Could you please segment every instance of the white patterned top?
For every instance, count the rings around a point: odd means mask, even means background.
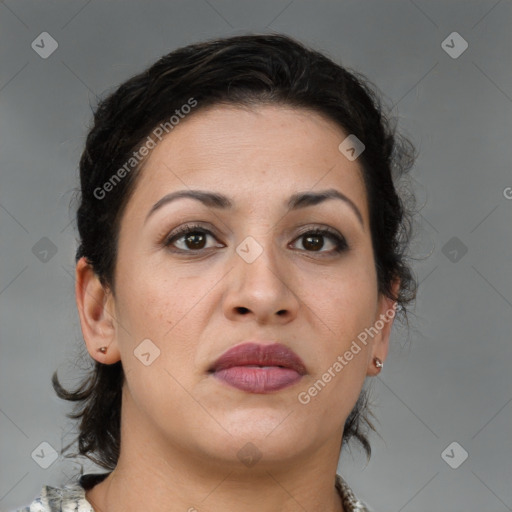
[[[83,475],[77,483],[65,485],[64,487],[60,488],[49,486],[44,486],[41,491],[40,495],[28,506],[18,509],[13,512],[95,512],[91,504],[86,500],[85,491],[91,488],[108,476],[109,472],[102,474],[93,474]],[[336,475],[336,488],[340,495],[345,512],[374,512],[367,505],[356,497],[351,489],[345,481],[340,475]]]

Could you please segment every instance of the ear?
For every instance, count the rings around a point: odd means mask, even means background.
[[[370,358],[368,362],[368,368],[367,375],[371,376],[375,376],[379,373],[380,369],[375,366],[374,358],[379,358],[383,363],[387,356],[389,349],[390,334],[396,313],[397,301],[380,293],[378,303],[377,314],[374,323],[374,327],[378,330],[378,334],[374,336],[374,341],[370,353]],[[391,291],[393,296],[397,298],[400,288],[400,281],[398,278],[392,283]]]
[[[75,271],[76,283],[75,294],[81,325],[82,333],[89,353],[93,359],[104,364],[112,364],[120,360],[120,353],[117,341],[117,322],[113,316],[114,308],[114,298],[111,290],[104,288],[92,267],[83,256],[77,263]],[[106,347],[106,353],[100,351],[101,347]]]

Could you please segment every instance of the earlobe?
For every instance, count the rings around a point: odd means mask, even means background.
[[[398,303],[394,299],[382,294],[379,298],[379,303],[375,327],[378,329],[379,333],[376,337],[372,347],[371,355],[368,367],[367,375],[371,376],[375,376],[380,372],[383,367],[383,363],[386,359],[389,350],[390,336],[393,323],[397,310]],[[393,283],[392,290],[393,297],[398,297],[400,281],[397,280]]]
[[[91,266],[83,256],[77,263],[75,272],[76,282],[75,294],[82,332],[89,353],[96,361],[106,364],[112,364],[120,360],[120,354],[117,341],[117,328],[116,319],[112,316],[113,308],[113,297],[111,291],[105,288]]]

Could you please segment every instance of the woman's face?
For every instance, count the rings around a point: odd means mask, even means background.
[[[346,158],[337,147],[349,135],[319,113],[270,105],[249,109],[221,106],[198,112],[175,127],[150,153],[121,221],[115,277],[115,298],[111,298],[112,314],[116,318],[114,346],[118,348],[126,377],[122,411],[149,445],[159,439],[162,447],[179,447],[189,453],[219,461],[262,457],[261,462],[294,461],[323,449],[338,455],[344,422],[354,406],[367,375],[375,375],[374,355],[384,360],[387,352],[387,328],[362,343],[364,335],[392,305],[378,294],[366,193],[359,163]],[[171,196],[177,192],[225,195],[224,201]],[[296,200],[302,195],[318,194],[324,191],[337,191],[338,197]],[[240,346],[222,365],[215,362],[228,350]],[[302,366],[284,349],[273,344],[285,346],[301,360]],[[187,225],[192,226],[189,235],[175,232]]]

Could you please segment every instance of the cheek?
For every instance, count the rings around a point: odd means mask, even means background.
[[[340,266],[337,270],[320,276],[309,276],[304,279],[301,285],[304,301],[333,332],[330,333],[342,339],[358,334],[359,330],[364,329],[373,321],[376,313],[378,294],[377,282],[373,262],[367,264],[354,258],[349,262]]]
[[[314,408],[316,413],[327,422],[339,422],[350,413],[359,395],[366,376],[370,344],[361,343],[357,337],[374,323],[378,299],[376,276],[371,265],[364,264],[361,257],[359,262],[354,259],[350,264],[340,268],[339,272],[323,278],[320,287],[315,287],[315,293],[311,295],[311,307],[319,319],[319,330],[325,334],[315,338],[315,352],[310,354],[314,363],[314,373],[301,389],[304,393],[301,397]]]
[[[125,281],[120,294],[122,298],[119,314],[129,321],[135,331],[142,334],[146,333],[161,339],[174,326],[187,320],[187,314],[193,310],[195,305],[199,303],[205,292],[205,284],[199,279],[188,279],[154,270],[154,272],[139,272]]]
[[[120,306],[119,317],[126,329],[119,332],[121,356],[123,360],[123,366],[127,364],[139,371],[139,361],[132,355],[143,340],[148,339],[154,343],[160,352],[155,362],[156,366],[162,365],[181,379],[194,367],[194,357],[203,332],[212,313],[210,295],[205,296],[214,283],[209,284],[204,278],[188,278],[175,275],[165,275],[161,272],[139,273],[126,282],[122,293],[123,301]]]
[[[143,407],[151,403],[156,406],[161,399],[164,404],[172,393],[170,390],[176,388],[176,379],[185,383],[189,377],[188,373],[193,366],[195,352],[203,324],[199,292],[180,280],[160,279],[155,274],[146,276],[138,274],[137,278],[125,283],[119,310],[119,319],[123,326],[118,332],[121,357],[132,397]],[[145,360],[150,364],[145,364],[143,354],[149,353]]]
[[[323,335],[315,338],[315,351],[309,355],[315,361],[313,373],[300,389],[299,403],[311,411],[327,425],[337,425],[343,422],[355,405],[366,377],[368,356],[370,344],[361,343],[357,337],[374,323],[377,304],[377,288],[374,275],[369,270],[358,272],[353,268],[354,272],[345,274],[336,280],[331,277],[327,284],[311,296],[315,315],[320,318],[319,325]]]

